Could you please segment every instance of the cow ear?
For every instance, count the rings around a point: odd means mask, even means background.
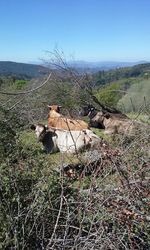
[[[35,130],[36,128],[36,127],[33,123],[30,127],[30,129]]]
[[[104,116],[107,120],[108,119],[110,118],[110,114],[109,113],[105,113]]]
[[[59,105],[57,107],[57,112],[59,113],[61,108],[63,107]]]
[[[60,110],[62,107],[63,106],[59,105],[58,106],[59,112]]]
[[[49,130],[48,125],[44,125],[45,130],[48,131]]]
[[[51,110],[51,106],[49,105],[46,106]]]
[[[95,111],[96,110],[93,106],[92,108],[91,106],[90,111]]]

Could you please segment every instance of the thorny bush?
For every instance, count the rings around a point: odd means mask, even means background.
[[[25,149],[17,141],[17,135],[13,135],[13,143],[10,151],[3,156],[0,169],[0,197],[1,201],[0,210],[0,248],[3,249],[120,249],[150,249],[150,213],[149,160],[149,136],[148,132],[135,137],[131,141],[121,137],[113,138],[113,145],[102,146],[99,150],[100,159],[95,166],[99,171],[94,171],[89,176],[77,174],[75,179],[64,176],[63,172],[57,172],[53,166],[53,162],[46,163],[44,153]]]

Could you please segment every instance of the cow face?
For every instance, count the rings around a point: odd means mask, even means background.
[[[42,141],[44,134],[45,136],[46,130],[45,126],[43,126],[37,125],[35,131],[35,133],[37,137],[39,140],[40,141]]]
[[[88,116],[92,113],[96,111],[96,108],[94,106],[90,105],[82,107],[79,111],[79,115],[82,116]]]
[[[60,110],[62,106],[58,105],[48,105],[49,110],[54,111],[58,113],[60,113]]]
[[[46,125],[40,124],[36,124],[38,125],[33,125],[32,124],[31,129],[35,131],[36,136],[39,142],[41,142],[43,144],[43,148],[46,153],[50,153],[57,152],[59,151],[57,146],[56,143],[56,138],[57,136],[54,130],[49,130]]]
[[[101,111],[99,112],[97,112],[96,115],[92,116],[91,115],[90,122],[90,126],[93,127],[103,129],[105,128],[104,124],[105,114]]]
[[[45,126],[41,124],[36,124],[38,125],[31,125],[31,129],[35,131],[36,136],[39,141],[42,141],[46,133],[46,128],[47,130],[46,126]]]

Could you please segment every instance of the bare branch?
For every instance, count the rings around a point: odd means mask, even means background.
[[[112,113],[122,113],[122,112],[116,109],[111,107],[111,108],[105,105],[99,101],[95,95],[93,95],[92,90],[88,88],[87,91],[90,96],[96,104],[97,104],[105,111]]]

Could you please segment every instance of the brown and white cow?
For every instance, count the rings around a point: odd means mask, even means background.
[[[38,125],[33,125],[32,124],[31,129],[35,130],[36,136],[38,140],[38,141],[42,142],[43,145],[46,152],[49,153],[59,152],[76,153],[83,150],[87,148],[91,148],[97,145],[101,142],[101,139],[94,133],[90,130],[86,129],[87,130],[72,131],[57,129],[50,129],[45,126],[46,125],[40,124],[36,124]]]
[[[89,129],[89,125],[84,121],[83,120],[79,120],[68,118],[60,114],[60,108],[61,106],[56,105],[47,106],[49,107],[48,123],[48,127],[50,128],[53,127],[59,129],[78,131],[85,129]]]

